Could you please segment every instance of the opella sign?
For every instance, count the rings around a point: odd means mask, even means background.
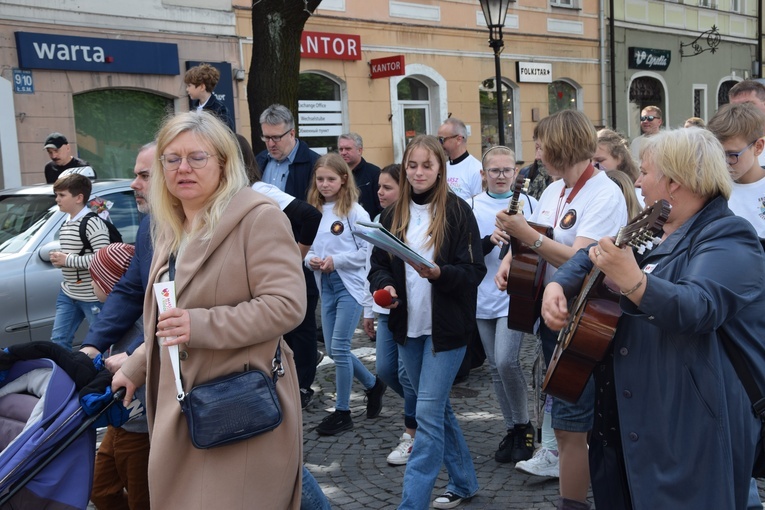
[[[631,69],[640,69],[662,71],[667,70],[670,64],[671,58],[671,50],[656,49],[633,47],[629,47],[629,62],[628,67]]]
[[[26,69],[46,69],[140,74],[179,75],[179,64],[177,44],[68,36],[22,32],[15,32],[19,67]]]
[[[359,35],[339,34],[316,32],[309,32],[305,31],[302,33],[300,49],[302,58],[332,59],[343,60],[361,60],[361,47]]]
[[[370,77],[374,79],[393,76],[401,76],[405,75],[405,55],[396,55],[394,56],[370,60]]]

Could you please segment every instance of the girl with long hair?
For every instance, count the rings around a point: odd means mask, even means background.
[[[322,212],[322,219],[314,243],[305,258],[305,263],[314,273],[321,298],[322,327],[327,354],[334,360],[336,369],[336,410],[319,424],[316,430],[321,435],[334,435],[354,427],[350,412],[350,394],[354,376],[362,383],[366,391],[367,401],[367,418],[379,417],[386,385],[362,364],[351,351],[351,341],[365,304],[371,308],[371,297],[365,280],[367,272],[367,243],[353,236],[357,221],[369,221],[369,215],[358,203],[358,193],[352,173],[345,162],[338,154],[331,153],[321,157],[315,164],[313,180],[306,201]]]
[[[471,456],[449,401],[449,392],[465,353],[467,340],[475,331],[477,288],[486,271],[481,254],[479,231],[469,205],[449,190],[446,180],[446,155],[435,137],[419,135],[410,142],[403,155],[399,200],[383,212],[380,222],[399,239],[432,263],[427,265],[408,264],[377,248],[372,251],[370,276],[371,290],[385,289],[397,300],[390,305],[389,327],[417,397],[416,412],[418,429],[404,475],[401,509],[423,509],[429,506],[430,495],[442,464],[446,464],[449,480],[445,492],[433,501],[434,508],[454,508],[477,492],[478,484]]]

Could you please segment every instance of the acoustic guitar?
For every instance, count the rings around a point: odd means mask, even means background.
[[[572,305],[570,319],[564,328],[560,331],[556,347],[549,365],[543,385],[543,391],[550,395],[572,403],[577,403],[596,364],[602,360],[615,334],[617,323],[622,313],[619,304],[620,293],[618,287],[597,268],[593,268],[585,279],[579,294]],[[628,225],[620,229],[615,241],[616,246],[633,246],[640,254],[653,247],[653,240],[661,231],[670,211],[669,203],[662,200],[649,207],[632,219]]]
[[[509,246],[512,250],[512,258],[508,276],[507,291],[510,296],[510,301],[508,313],[508,327],[513,330],[529,333],[533,333],[534,326],[540,314],[542,282],[544,271],[544,260],[532,249],[512,236]],[[527,189],[529,181],[519,176],[514,186],[514,192],[506,212],[510,215],[518,214],[519,209],[519,200],[521,193]],[[553,237],[553,228],[548,226],[529,222],[528,224],[538,232],[549,238]]]

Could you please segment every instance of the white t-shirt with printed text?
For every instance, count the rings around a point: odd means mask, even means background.
[[[554,227],[553,239],[557,242],[571,247],[577,237],[585,237],[597,241],[603,237],[616,235],[620,227],[627,224],[628,219],[625,199],[619,187],[602,171],[588,180],[569,204],[565,202],[574,188],[566,188],[563,179],[554,182],[547,187],[540,198],[538,206],[529,221]],[[548,284],[557,269],[548,263],[543,283]]]

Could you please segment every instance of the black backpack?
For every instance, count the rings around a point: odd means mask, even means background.
[[[86,230],[89,219],[95,217],[104,222],[106,225],[109,232],[109,243],[119,243],[123,242],[121,234],[114,224],[110,221],[106,221],[97,216],[97,214],[93,212],[88,212],[82,219],[79,226],[79,235],[83,246],[79,253],[80,257],[87,252],[93,252],[92,246],[86,235]]]

